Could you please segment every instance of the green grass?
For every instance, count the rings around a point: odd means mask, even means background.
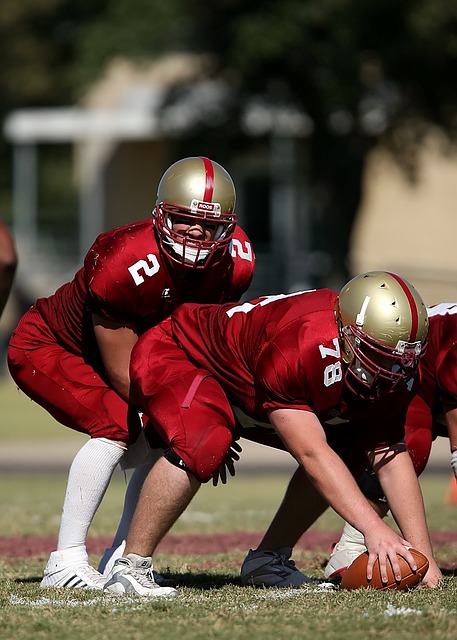
[[[440,590],[421,589],[409,593],[359,592],[298,590],[254,589],[241,587],[238,578],[240,565],[247,550],[237,549],[219,553],[202,555],[158,553],[155,560],[157,569],[178,579],[181,585],[179,598],[171,602],[149,602],[141,598],[108,596],[99,592],[54,590],[40,590],[39,583],[49,550],[30,558],[0,557],[0,636],[1,640],[75,640],[99,637],[105,640],[171,640],[306,639],[365,640],[369,638],[407,640],[420,637],[448,640],[457,633],[457,578],[446,577]],[[215,534],[249,531],[256,541],[271,519],[287,484],[286,474],[249,475],[244,472],[220,487],[204,486],[170,534]],[[66,484],[66,473],[0,473],[0,536],[56,536]],[[82,437],[58,425],[41,409],[16,392],[12,384],[0,380],[0,400],[3,414],[0,444],[18,442],[25,447]],[[426,474],[421,479],[431,531],[457,531],[457,508],[443,501],[450,476]],[[111,536],[116,526],[124,495],[125,477],[117,471],[90,531],[90,536]],[[293,554],[298,566],[314,577],[322,575],[322,565],[328,554],[327,548],[310,551],[300,548]],[[439,563],[457,566],[457,544],[450,543],[435,548]],[[315,525],[316,529],[338,533],[342,521],[334,514],[328,511]],[[91,561],[96,564],[98,557],[91,555]]]
[[[314,593],[303,590],[280,592],[276,590],[257,590],[228,585],[213,589],[183,588],[179,599],[172,602],[147,602],[137,598],[109,597],[94,593],[37,593],[34,585],[26,585],[12,598],[10,594],[3,600],[2,621],[2,638],[40,638],[60,640],[64,638],[86,639],[92,637],[100,637],[107,640],[123,638],[136,639],[183,638],[187,640],[272,638],[304,639],[343,639],[364,640],[371,637],[405,639],[420,637],[447,640],[455,635],[457,623],[454,605],[457,594],[455,585],[449,579],[439,593],[431,593],[424,590],[408,594],[396,593],[352,592]],[[17,592],[17,586],[7,578],[6,587]]]
[[[304,639],[345,639],[362,640],[373,637],[403,639],[420,637],[448,640],[457,632],[457,621],[454,607],[457,594],[455,585],[448,579],[439,593],[431,593],[424,590],[411,593],[350,592],[314,593],[303,590],[280,592],[276,590],[257,590],[228,585],[213,589],[183,588],[179,599],[172,602],[147,602],[137,598],[109,597],[94,593],[37,593],[34,585],[25,585],[13,599],[10,594],[3,600],[2,621],[2,638],[41,638],[60,640],[64,638],[86,639],[92,637],[100,637],[107,640],[123,638],[136,639],[183,638],[187,640],[272,638]],[[6,584],[10,592],[18,587],[6,578]]]
[[[238,579],[239,568],[245,553],[240,549],[211,555],[185,555],[157,554],[156,568],[178,578],[181,584],[180,597],[172,602],[146,602],[142,599],[107,596],[100,593],[39,589],[39,581],[48,553],[30,559],[0,558],[1,639],[25,640],[31,637],[62,640],[92,637],[145,639],[165,637],[169,640],[269,638],[281,639],[310,638],[360,639],[374,636],[404,640],[417,636],[447,640],[457,629],[457,578],[446,577],[442,588],[435,591],[424,589],[409,593],[351,592],[322,593],[303,590],[259,590],[240,587]],[[172,531],[173,535],[188,533],[216,533],[246,530],[260,533],[268,523],[287,483],[287,476],[281,474],[266,476],[241,474],[224,487],[205,486]],[[56,535],[66,478],[63,474],[8,474],[0,474],[0,535]],[[444,504],[443,498],[448,480],[446,476],[425,476],[423,482],[425,498],[432,513],[434,529],[445,531],[456,530],[457,508]],[[91,531],[91,536],[112,535],[126,485],[120,472],[115,476]],[[294,555],[297,564],[313,576],[319,576],[328,550],[308,551],[300,549]],[[337,532],[340,524],[339,517],[327,512],[316,527]],[[437,550],[438,559],[447,562],[457,559],[457,544],[451,544]],[[95,564],[99,557],[91,556]]]

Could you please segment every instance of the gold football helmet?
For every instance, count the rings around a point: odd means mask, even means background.
[[[417,369],[421,355],[425,352],[429,322],[426,307],[420,295],[412,285],[401,277],[393,273],[381,271],[373,271],[356,276],[343,287],[336,302],[336,318],[341,342],[343,360],[348,364],[345,379],[346,385],[354,392],[372,400],[377,399],[412,379]]]
[[[188,267],[201,268],[216,264],[221,260],[231,240],[237,220],[235,213],[236,194],[233,182],[227,171],[219,164],[205,157],[190,157],[178,161],[167,169],[159,182],[155,208],[153,212],[154,222],[162,249],[171,260]],[[174,220],[184,224],[199,225],[205,228],[212,227],[215,231],[211,240],[201,240],[177,233],[173,229]]]

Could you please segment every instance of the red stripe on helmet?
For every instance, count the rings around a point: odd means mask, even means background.
[[[403,290],[406,296],[410,306],[411,314],[411,328],[410,341],[414,341],[416,338],[419,324],[419,320],[416,302],[409,288],[406,284],[400,277],[393,273],[387,272],[399,283]]]
[[[214,189],[214,167],[210,159],[206,157],[201,157],[204,164],[205,170],[205,189],[203,199],[204,202],[212,202],[213,195]]]

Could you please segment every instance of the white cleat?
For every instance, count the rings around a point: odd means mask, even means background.
[[[41,588],[82,588],[103,590],[104,585],[106,578],[99,573],[96,569],[89,565],[87,553],[83,550],[79,549],[68,549],[60,551],[55,551],[51,553],[47,564],[44,570],[44,576],[40,584]]]
[[[125,549],[126,543],[124,539],[119,546],[107,548],[104,553],[99,563],[98,570],[103,576],[108,577],[117,559],[121,558]],[[176,581],[165,578],[153,569],[153,576],[156,583],[160,586],[174,586]]]
[[[175,588],[161,586],[155,582],[153,572],[151,557],[144,558],[135,554],[129,554],[125,557],[122,557],[116,560],[110,573],[105,583],[104,590],[110,593],[139,595],[144,597],[155,598],[166,598],[171,599],[177,597],[178,593]]]

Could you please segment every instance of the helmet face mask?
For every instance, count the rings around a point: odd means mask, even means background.
[[[372,401],[396,390],[401,386],[412,381],[416,374],[421,356],[425,352],[428,328],[428,319],[425,305],[414,287],[398,276],[388,272],[370,272],[352,279],[341,291],[336,306],[336,315],[343,355],[343,359],[346,363],[345,384],[353,393]]]
[[[420,342],[410,343],[404,343],[399,346],[399,350],[392,350],[378,343],[352,325],[341,328],[345,343],[348,349],[353,354],[347,366],[345,381],[348,388],[353,392],[370,400],[376,400],[386,394],[394,391],[414,377],[423,349]]]
[[[158,187],[156,206],[153,213],[154,221],[162,250],[172,262],[191,268],[200,269],[215,265],[221,260],[228,248],[236,226],[237,218],[234,212],[236,197],[234,185],[227,171],[215,162],[203,157],[194,157],[181,160],[173,165],[164,173]],[[205,236],[198,238],[189,232],[199,226],[199,230]],[[185,230],[181,232],[175,228],[181,224]]]

